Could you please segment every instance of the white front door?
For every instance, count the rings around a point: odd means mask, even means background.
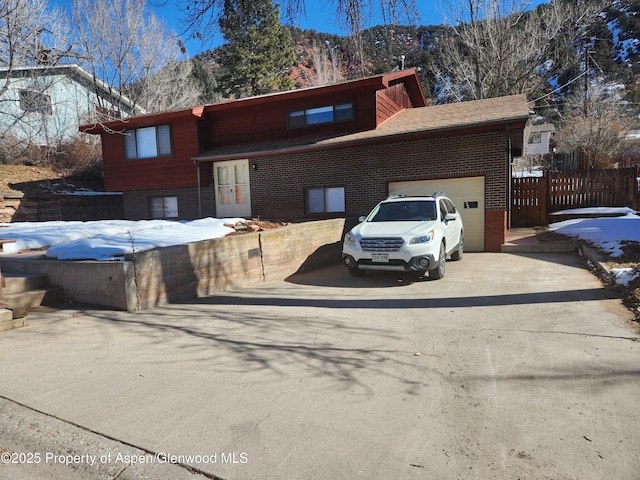
[[[250,217],[251,213],[249,171],[248,160],[231,161],[219,162],[214,164],[214,183],[216,203],[216,217],[221,218]]]

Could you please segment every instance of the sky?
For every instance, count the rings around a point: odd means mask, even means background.
[[[305,14],[296,21],[295,26],[304,29],[313,29],[321,33],[328,33],[346,36],[348,32],[341,28],[335,15],[337,0],[304,0],[305,8]],[[184,15],[178,5],[181,0],[147,0],[147,4],[159,18],[163,20],[169,29],[175,33],[182,34],[185,26],[181,23]],[[416,0],[416,4],[419,11],[419,18],[415,18],[412,23],[416,25],[435,25],[442,24],[444,20],[442,4],[444,0]],[[213,44],[209,43],[205,44],[194,39],[189,39],[189,34],[180,36],[187,48],[189,56],[193,56],[210,48],[214,48],[222,43],[222,37],[217,35]],[[364,28],[384,24],[378,5],[384,0],[363,0],[365,4],[369,3],[373,6],[370,17],[366,21]],[[49,0],[50,4],[68,8],[73,0]],[[523,2],[529,2],[532,7],[548,1],[543,0],[512,0],[517,5]],[[281,5],[287,0],[280,0]]]
[[[200,220],[178,222],[161,220],[133,221],[118,220],[85,222],[32,222],[0,223],[0,237],[16,239],[15,243],[4,244],[4,255],[27,249],[41,249],[49,247],[44,255],[61,260],[101,260],[122,261],[125,253],[181,244],[226,236],[235,230],[226,226],[246,221],[240,218],[221,219],[205,218]],[[574,219],[551,224],[548,230],[591,242],[615,257],[622,253],[621,246],[624,241],[640,241],[640,217],[630,208],[610,208],[597,207],[588,209],[566,210],[560,213],[605,214],[615,213],[622,216]],[[640,268],[620,268],[613,272],[618,283],[625,285],[640,275]]]

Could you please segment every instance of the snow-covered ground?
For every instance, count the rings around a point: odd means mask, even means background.
[[[631,208],[613,208],[597,207],[560,211],[555,214],[607,215],[618,214],[622,216],[610,217],[584,218],[568,220],[550,224],[549,230],[562,234],[591,242],[614,257],[618,257],[623,253],[622,249],[623,243],[631,241],[640,242],[640,218]],[[634,268],[620,268],[611,271],[619,285],[627,285],[636,278],[640,277],[640,267]]]
[[[188,222],[156,220],[142,221],[126,221],[122,220],[83,222],[44,222],[0,223],[0,238],[16,239],[15,243],[4,244],[4,253],[14,253],[20,250],[49,247],[45,256],[65,260],[91,259],[96,260],[122,260],[125,253],[144,251],[157,247],[168,246],[221,237],[235,231],[228,226],[245,220],[240,218],[228,218],[222,219],[207,218]],[[615,257],[622,253],[621,247],[626,240],[640,242],[640,217],[630,208],[592,208],[563,211],[558,213],[603,214],[619,214],[623,216],[573,219],[551,224],[549,230],[591,242]],[[640,276],[640,268],[632,269],[617,269],[614,273],[619,283],[625,284]]]
[[[227,218],[221,219],[205,218],[198,220],[183,222],[159,220],[137,221],[115,220],[106,221],[72,222],[53,221],[49,222],[0,223],[0,238],[16,239],[15,243],[4,244],[4,254],[13,253],[27,249],[49,248],[46,252],[47,257],[63,260],[122,260],[125,253],[139,252],[159,247],[169,246],[222,237],[235,230],[225,225],[232,225],[246,220],[239,218]]]

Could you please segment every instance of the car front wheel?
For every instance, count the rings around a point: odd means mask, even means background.
[[[429,277],[435,280],[443,278],[445,273],[446,256],[446,252],[444,243],[441,243],[439,255],[436,268],[429,271]]]
[[[350,274],[355,277],[359,277],[363,276],[365,272],[361,270],[358,266],[356,266],[348,268]]]

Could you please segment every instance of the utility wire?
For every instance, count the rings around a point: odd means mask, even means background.
[[[532,101],[531,103],[535,103],[542,99],[547,97],[576,81],[582,77],[588,72],[582,72],[582,73],[568,82],[563,85],[544,95]]]

